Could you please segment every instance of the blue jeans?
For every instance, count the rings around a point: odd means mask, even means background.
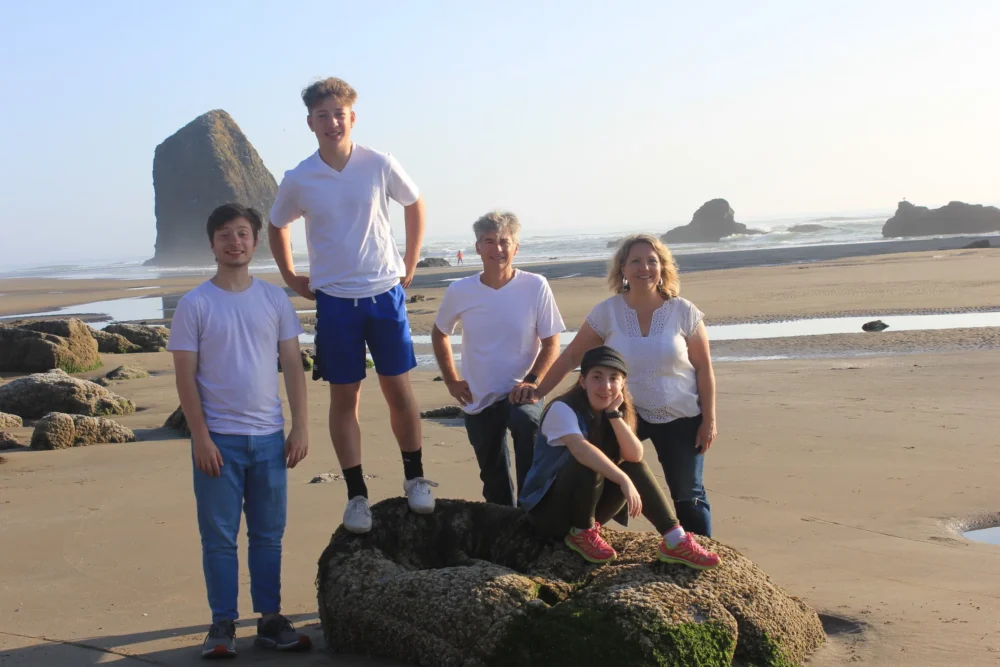
[[[483,483],[483,495],[486,502],[510,506],[516,506],[516,497],[509,471],[510,464],[506,432],[510,430],[514,447],[517,490],[523,488],[525,478],[532,464],[535,441],[543,408],[543,403],[514,405],[506,398],[492,404],[478,414],[465,414],[465,423],[468,436],[476,455],[480,470],[480,477]]]
[[[209,602],[214,622],[238,619],[238,574],[237,536],[240,528],[241,512],[245,511],[247,519],[251,595],[254,611],[261,614],[278,613],[280,608],[281,543],[286,522],[287,474],[284,451],[285,438],[283,430],[269,435],[249,436],[210,433],[212,440],[221,453],[224,464],[219,477],[212,477],[194,467],[194,487],[203,554],[203,567]]]
[[[695,448],[696,438],[702,419],[700,415],[696,417],[678,419],[664,424],[655,424],[639,419],[637,436],[641,440],[650,439],[658,455],[675,508],[678,519],[685,530],[704,536],[711,537],[711,513],[703,482],[704,455]]]

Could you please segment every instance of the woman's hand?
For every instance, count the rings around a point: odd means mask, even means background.
[[[697,433],[695,446],[701,454],[705,454],[711,446],[718,435],[716,423],[715,419],[709,419],[703,418],[702,422]]]
[[[615,398],[612,402],[608,409],[609,410],[618,410],[623,405],[624,401],[624,391],[619,391]]]

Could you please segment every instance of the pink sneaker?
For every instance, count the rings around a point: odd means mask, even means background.
[[[610,562],[617,557],[617,553],[599,534],[599,525],[596,521],[592,528],[578,532],[574,536],[572,532],[567,534],[564,541],[568,547],[578,553],[589,562],[598,564]]]
[[[712,569],[718,565],[720,560],[718,555],[708,551],[696,542],[692,533],[686,533],[684,537],[676,547],[670,549],[663,539],[659,545],[657,555],[660,561],[670,563],[680,563],[695,569],[702,570]]]

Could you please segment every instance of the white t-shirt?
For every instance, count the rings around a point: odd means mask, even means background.
[[[290,300],[281,288],[255,278],[250,287],[241,292],[228,292],[207,281],[180,298],[172,322],[168,351],[198,352],[196,379],[208,429],[213,433],[244,435],[267,435],[283,429],[284,423],[278,388],[279,377],[277,368],[278,342],[298,337],[303,330]]]
[[[405,273],[405,266],[393,238],[389,214],[389,198],[407,207],[419,199],[419,189],[392,156],[355,144],[344,171],[338,172],[324,162],[318,151],[285,174],[270,213],[270,223],[281,229],[302,216],[305,220],[310,269],[310,288],[336,297],[349,298],[366,298],[379,295],[393,288]]]
[[[616,295],[596,305],[585,320],[607,345],[618,351],[624,358],[629,372],[627,381],[638,415],[649,423],[665,423],[680,418],[698,416],[701,412],[694,367],[688,357],[687,339],[694,333],[705,315],[688,300],[678,297],[671,298],[654,312],[648,336],[642,337],[636,312],[627,305],[622,295]]]
[[[565,328],[547,280],[541,275],[517,270],[512,280],[497,291],[482,283],[478,274],[455,281],[446,289],[434,323],[444,333],[451,334],[459,321],[463,330],[461,370],[473,396],[473,402],[463,408],[466,413],[475,414],[508,395],[515,384],[529,372],[539,353],[541,340],[558,334]]]
[[[562,438],[568,435],[575,434],[584,435],[580,428],[578,416],[570,406],[562,401],[554,401],[547,410],[539,428],[550,446],[567,446]]]

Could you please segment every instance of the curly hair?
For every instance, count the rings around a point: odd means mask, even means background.
[[[353,106],[357,99],[357,93],[349,84],[341,79],[331,77],[314,83],[302,90],[302,99],[305,105],[310,112],[328,98],[333,96],[342,106]]]
[[[633,234],[622,240],[611,261],[607,278],[609,288],[618,295],[625,291],[623,268],[631,250],[636,244],[647,244],[651,246],[659,259],[661,270],[661,279],[657,287],[658,292],[666,299],[678,296],[680,292],[679,272],[672,254],[665,244],[656,237],[648,234]]]

